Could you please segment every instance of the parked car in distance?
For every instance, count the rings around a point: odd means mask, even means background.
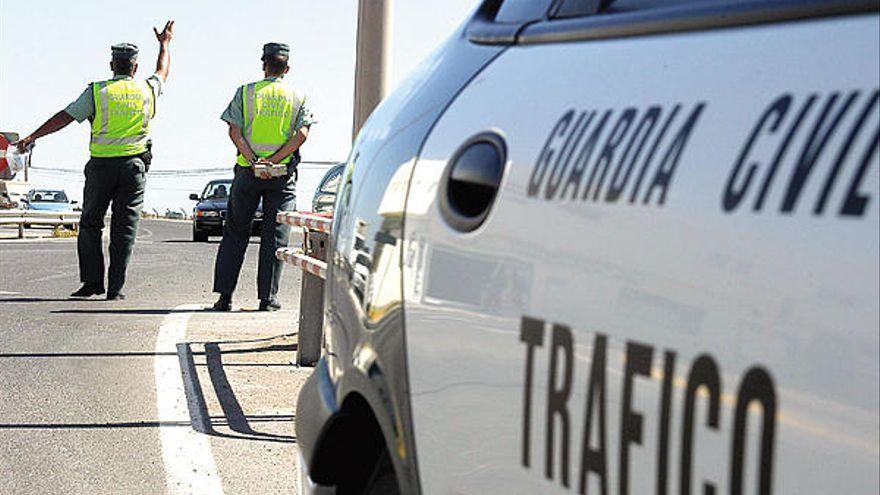
[[[40,211],[62,212],[69,211],[74,211],[74,206],[78,203],[75,201],[71,201],[67,196],[64,190],[36,189],[32,189],[22,201],[24,209]]]
[[[316,213],[330,213],[332,214],[337,192],[344,167],[344,164],[338,164],[333,166],[329,169],[321,180],[314,195],[312,203],[312,211]]]
[[[31,189],[21,201],[21,208],[26,210],[59,213],[73,213],[78,207],[74,206],[78,203],[69,199],[64,190],[44,189]],[[74,226],[78,222],[70,222],[62,225],[69,226]],[[31,228],[31,225],[26,223],[24,228]]]
[[[190,194],[189,199],[197,202],[193,211],[193,223],[192,238],[194,242],[206,242],[210,236],[221,236],[228,208],[228,200],[232,185],[232,179],[218,179],[208,182],[201,194]],[[257,209],[252,227],[252,235],[259,232],[262,220],[262,203]]]

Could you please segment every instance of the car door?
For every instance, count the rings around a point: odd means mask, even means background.
[[[753,2],[669,4],[581,17],[591,9],[563,1],[559,17],[526,27],[517,41],[469,83],[434,126],[413,169],[404,222],[403,287],[412,414],[424,493],[728,493],[871,494],[880,491],[878,452],[878,326],[878,215],[880,31],[876,6],[857,2]]]

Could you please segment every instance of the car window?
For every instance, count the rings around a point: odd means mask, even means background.
[[[547,8],[546,2],[537,2],[533,0],[506,0],[499,9],[494,20],[498,23],[516,23],[535,19],[542,18],[546,12]]]
[[[64,191],[40,190],[36,190],[29,193],[29,199],[32,201],[44,202],[67,203],[69,201]]]
[[[202,196],[207,199],[224,199],[228,198],[232,183],[231,182],[213,182],[208,184]]]
[[[594,14],[597,10],[599,2],[595,0],[563,0],[553,14],[553,18],[564,18],[575,17]]]
[[[516,44],[526,45],[593,40],[674,32],[703,30],[765,23],[872,12],[876,11],[876,3],[847,0],[827,0],[820,2],[795,2],[784,0],[765,0],[758,2],[720,2],[716,0],[561,0],[550,14],[548,22],[535,22],[523,27],[516,35]],[[483,43],[501,43],[507,41],[486,38]]]
[[[678,6],[697,3],[705,0],[562,0],[550,17],[557,19],[594,15],[600,12],[607,13],[622,13],[648,10],[671,6]]]

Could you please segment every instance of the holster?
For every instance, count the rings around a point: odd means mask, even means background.
[[[288,165],[287,169],[287,173],[288,177],[293,177],[295,181],[298,181],[298,165],[301,161],[301,157],[299,149],[297,149],[292,156],[292,158]]]
[[[145,172],[148,172],[153,158],[152,151],[152,141],[148,139],[146,145],[146,151],[139,155],[144,164],[145,168]]]

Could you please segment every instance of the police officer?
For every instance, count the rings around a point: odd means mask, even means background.
[[[263,216],[257,281],[260,311],[274,311],[280,309],[277,294],[283,264],[275,258],[276,248],[287,246],[290,227],[277,224],[275,220],[277,211],[288,211],[295,208],[296,167],[299,161],[299,148],[306,141],[313,118],[305,103],[305,97],[282,80],[289,70],[289,46],[282,43],[266,43],[262,55],[264,79],[241,86],[221,117],[229,125],[229,136],[238,151],[225,224],[215,263],[213,291],[221,295],[212,308],[217,311],[229,311],[250,235],[251,227],[255,212],[262,199]],[[254,164],[267,165],[286,164],[286,173],[278,177],[254,172]]]
[[[160,95],[169,70],[170,60],[169,48],[173,32],[173,21],[168,21],[161,33],[154,28],[160,47],[155,73],[143,82],[132,79],[137,69],[138,47],[129,43],[112,45],[110,67],[113,72],[113,79],[90,84],[76,100],[52,117],[34,132],[17,143],[21,151],[38,138],[59,131],[75,120],[79,122],[89,119],[91,123],[90,158],[85,167],[85,183],[78,246],[79,268],[82,285],[71,297],[85,297],[104,294],[104,261],[101,241],[106,210],[112,201],[107,300],[124,300],[123,288],[126,269],[134,244],[144,193],[146,166],[144,160],[149,161],[148,140],[149,124],[155,113],[156,98]]]

